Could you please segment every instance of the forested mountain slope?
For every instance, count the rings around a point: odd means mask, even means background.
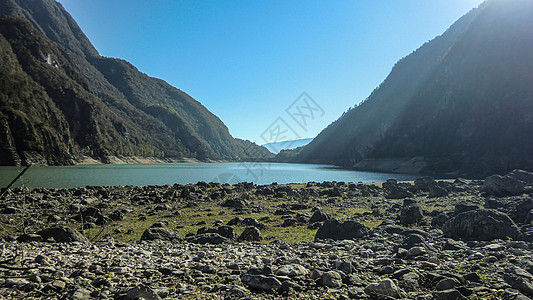
[[[272,156],[267,149],[248,142],[233,138],[221,120],[210,112],[200,103],[185,93],[161,80],[147,76],[126,61],[100,56],[76,23],[60,4],[52,0],[0,0],[0,50],[2,62],[0,70],[0,164],[6,165],[34,163],[45,164],[72,164],[81,154],[97,158],[116,155],[173,158],[193,158],[203,160],[227,160],[264,159]]]
[[[489,0],[460,19],[442,35],[427,43],[397,63],[387,78],[363,103],[351,110],[325,129],[307,146],[291,153],[282,153],[284,160],[342,165],[347,167],[370,166],[369,160],[395,159],[403,163],[415,157],[423,160],[421,171],[427,173],[447,173],[464,176],[479,177],[495,173],[504,173],[515,168],[533,169],[533,2],[522,0],[511,1],[499,0]]]

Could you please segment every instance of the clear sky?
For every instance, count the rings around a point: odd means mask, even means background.
[[[313,137],[350,107],[360,103],[385,79],[394,64],[429,40],[443,33],[453,22],[480,4],[482,0],[375,0],[327,1],[301,0],[277,1],[251,1],[105,0],[59,0],[75,19],[101,55],[125,59],[150,76],[160,78],[189,94],[204,105],[227,125],[232,135],[262,144],[261,134],[278,118],[282,118],[302,137]],[[291,119],[286,110],[305,91],[323,110],[323,115],[317,115],[302,128]]]

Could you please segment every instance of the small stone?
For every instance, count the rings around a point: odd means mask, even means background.
[[[434,269],[438,267],[438,265],[432,262],[428,261],[423,261],[419,263],[422,268],[425,268]]]
[[[131,271],[130,270],[128,267],[111,267],[106,270],[109,272],[119,274],[125,274]]]
[[[163,298],[167,298],[170,293],[170,292],[169,288],[155,288],[154,291],[159,297]]]
[[[447,290],[452,289],[459,285],[459,282],[455,279],[450,278],[446,278],[439,281],[435,286],[437,290]]]
[[[477,273],[473,272],[463,275],[463,278],[468,281],[473,282],[481,282],[481,279]]]
[[[483,248],[489,251],[500,251],[505,249],[504,245],[496,243],[491,244],[487,245]]]
[[[64,281],[58,280],[54,280],[52,283],[52,287],[56,290],[60,291],[64,289],[66,287],[66,283]]]
[[[421,247],[413,247],[409,249],[407,255],[409,257],[418,256],[426,253],[426,252],[425,248]]]
[[[163,228],[147,228],[143,233],[141,237],[141,240],[164,240],[169,241],[180,240],[180,237],[176,231],[174,230]]]
[[[320,209],[316,209],[312,216],[311,217],[308,222],[309,224],[313,224],[319,222],[323,222],[328,220],[332,218],[326,213],[325,213]]]
[[[299,291],[303,288],[295,282],[288,280],[282,282],[281,289],[282,292],[287,293],[291,291]]]
[[[509,249],[508,248],[508,252],[509,252],[517,256],[523,256],[527,254],[523,251],[524,250],[513,248]]]
[[[37,234],[41,235],[44,241],[51,239],[58,243],[76,242],[89,243],[86,237],[79,232],[69,227],[61,226],[53,226],[55,227],[48,228],[38,232]]]
[[[149,300],[158,300],[162,298],[151,288],[145,285],[141,284],[131,289],[127,292],[127,297],[130,299],[140,299],[138,298]]]
[[[351,274],[353,269],[352,264],[349,262],[341,262],[337,269],[341,271],[346,274]]]
[[[268,291],[275,290],[279,290],[281,287],[281,282],[277,279],[273,277],[269,276],[261,275],[255,275],[244,273],[246,274],[241,275],[241,281],[252,288],[262,290]]]
[[[164,220],[160,221],[159,221],[152,224],[151,228],[162,228],[168,226],[168,221]]]
[[[390,266],[384,266],[377,270],[377,274],[381,275],[390,274],[394,273],[394,267]]]
[[[418,223],[422,220],[423,216],[422,211],[420,207],[416,201],[411,201],[411,199],[406,199],[403,206],[399,216],[400,220],[400,223],[405,226]]]
[[[104,286],[108,286],[107,287],[111,286],[111,282],[106,278],[102,277],[98,277],[91,281],[91,285],[97,288]]]
[[[337,288],[342,286],[342,277],[338,272],[334,271],[330,271],[323,273],[321,277],[321,284],[328,287]]]
[[[322,277],[322,274],[325,273],[321,271],[316,269],[313,269],[311,273],[310,277],[312,280],[316,280]]]
[[[186,241],[190,243],[201,244],[210,244],[217,245],[231,242],[231,240],[220,235],[216,233],[203,233],[205,234],[200,234],[189,237],[186,238]]]
[[[252,242],[256,241],[260,241],[262,240],[262,236],[258,228],[251,226],[247,227],[246,227],[242,234],[239,236],[238,240],[241,241],[252,241]]]
[[[42,255],[39,255],[33,260],[37,263],[43,266],[47,266],[50,265],[49,259]]]
[[[226,299],[241,299],[245,297],[250,292],[245,288],[244,287],[237,285],[235,285],[231,287],[226,296]]]
[[[208,274],[216,274],[217,270],[217,268],[212,264],[205,264],[201,269],[202,272]]]
[[[285,265],[278,268],[275,274],[281,276],[287,276],[291,277],[300,276],[304,276],[308,274],[309,272],[306,268],[301,265],[297,264],[293,264],[289,265]]]
[[[515,274],[509,273],[505,273],[503,277],[505,282],[507,283],[524,294],[529,296],[533,296],[533,284],[527,279],[521,276]]]
[[[440,291],[433,294],[435,299],[442,300],[453,300],[466,299],[458,290],[454,289],[450,289],[448,290]]]
[[[408,250],[403,248],[398,248],[397,252],[397,256],[401,258],[407,257],[408,253]]]
[[[23,234],[17,238],[17,241],[22,242],[40,242],[43,240],[42,236],[41,236],[37,234]]]
[[[28,279],[29,281],[40,284],[42,281],[41,277],[36,274],[33,274],[28,277]]]
[[[69,299],[76,300],[87,300],[91,298],[91,292],[84,288],[78,287],[70,293],[70,295]]]

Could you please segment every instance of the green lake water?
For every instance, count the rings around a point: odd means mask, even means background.
[[[302,183],[312,181],[318,182],[329,181],[360,182],[382,182],[390,178],[394,178],[398,180],[413,180],[420,176],[415,175],[393,174],[353,171],[326,165],[306,164],[274,163],[234,162],[230,163],[180,163],[158,164],[112,165],[45,166],[35,166],[30,168],[17,183],[15,187],[23,185],[29,188],[43,187],[48,188],[67,188],[100,185],[105,186],[128,185],[136,186],[197,183],[198,181],[228,183],[232,184],[243,181],[252,182],[258,184],[269,184],[276,182],[281,184],[290,183]],[[0,187],[6,187],[24,167],[10,167],[2,166],[0,170]]]

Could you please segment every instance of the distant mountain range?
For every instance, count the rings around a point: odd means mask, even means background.
[[[525,0],[508,1],[504,0],[489,0],[461,18],[442,35],[429,42],[398,62],[384,82],[361,104],[345,114],[322,131],[309,145],[294,151],[284,151],[276,158],[281,161],[333,164],[353,168],[366,170],[422,172],[432,174],[448,174],[456,176],[480,177],[496,173],[504,174],[515,168],[533,170],[533,1]]]
[[[233,138],[222,121],[189,95],[163,81],[146,75],[124,60],[102,57],[93,46],[73,19],[58,2],[51,0],[0,0],[0,103],[0,165],[14,165],[31,163],[57,165],[71,164],[85,156],[103,160],[110,156],[177,158],[189,158],[201,160],[249,160],[269,158],[273,156],[267,149],[246,141]]]
[[[290,150],[307,145],[308,144],[314,139],[312,138],[303,138],[305,139],[300,139],[287,141],[275,142],[265,144],[261,145],[266,148],[271,152],[274,154],[278,154],[280,151],[285,150]]]

